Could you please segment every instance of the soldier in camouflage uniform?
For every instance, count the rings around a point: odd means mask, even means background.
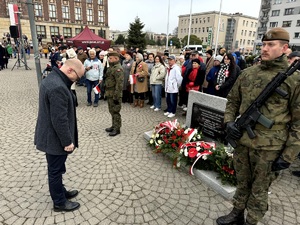
[[[121,120],[121,115],[120,115],[122,95],[123,81],[124,77],[123,73],[123,69],[120,63],[119,54],[120,53],[115,52],[111,52],[108,54],[109,66],[109,67],[105,75],[105,96],[106,94],[109,110],[109,111],[112,117],[112,126],[108,128],[105,129],[106,132],[109,132],[109,136],[115,136],[119,134],[120,134]]]
[[[224,121],[227,125],[227,131],[231,134],[230,138],[238,141],[238,146],[234,152],[234,165],[238,182],[236,192],[233,198],[233,202],[234,208],[228,215],[217,218],[217,224],[222,225],[236,224],[241,225],[249,225],[256,224],[261,220],[268,209],[268,189],[271,183],[275,180],[279,170],[288,168],[297,156],[300,148],[300,76],[298,72],[287,78],[280,88],[288,93],[288,98],[286,99],[275,93],[270,97],[260,109],[262,114],[275,122],[272,128],[268,129],[257,123],[253,130],[257,136],[253,139],[249,138],[246,130],[240,131],[233,125],[237,115],[242,115],[249,106],[278,72],[284,72],[288,66],[287,58],[284,52],[288,47],[289,35],[283,28],[273,28],[266,33],[262,40],[263,43],[261,51],[262,63],[258,65],[245,69],[238,78],[227,98],[228,100],[226,107]],[[246,208],[248,213],[245,221],[243,212]]]

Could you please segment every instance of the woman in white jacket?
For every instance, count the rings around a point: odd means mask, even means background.
[[[152,89],[153,104],[150,108],[155,110],[153,111],[159,111],[161,110],[162,86],[164,77],[165,79],[166,72],[166,68],[162,59],[160,56],[155,56],[154,61],[155,63],[151,71],[150,79],[151,91]]]
[[[168,57],[169,68],[165,78],[165,91],[167,95],[167,112],[163,114],[167,116],[170,118],[174,117],[176,112],[178,95],[178,89],[180,86],[182,82],[181,70],[176,64],[176,56],[172,55]]]

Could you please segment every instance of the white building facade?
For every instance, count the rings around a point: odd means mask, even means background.
[[[261,42],[262,37],[264,33],[271,28],[276,27],[281,27],[285,29],[289,32],[290,36],[290,47],[294,50],[300,50],[300,0],[262,0],[260,11],[259,19],[259,23],[257,33],[257,38],[255,42],[256,44],[256,51],[258,52],[260,48]]]

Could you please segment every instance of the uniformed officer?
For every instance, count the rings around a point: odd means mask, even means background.
[[[106,132],[109,132],[109,136],[115,136],[119,134],[120,134],[121,121],[121,117],[120,113],[121,107],[122,92],[124,75],[123,74],[123,69],[120,63],[120,56],[118,52],[113,51],[108,54],[108,56],[109,66],[105,75],[105,96],[106,94],[109,110],[109,111],[112,117],[112,126],[110,127],[105,129]]]
[[[284,53],[288,47],[289,39],[289,33],[282,28],[273,28],[264,35],[262,40],[261,57],[262,59],[261,64],[245,69],[238,78],[228,96],[228,101],[226,106],[224,122],[227,123],[227,131],[231,139],[238,140],[238,147],[235,149],[233,157],[237,180],[237,187],[236,192],[233,198],[233,209],[228,215],[217,218],[217,224],[222,225],[234,224],[249,225],[256,224],[261,220],[268,209],[268,190],[271,183],[276,179],[279,170],[286,169],[295,159],[300,149],[300,76],[298,72],[287,78],[280,88],[288,93],[288,98],[284,98],[275,93],[264,103],[260,109],[261,114],[274,121],[273,127],[268,129],[257,123],[253,129],[256,135],[254,139],[249,138],[247,132],[238,130],[234,125],[236,115],[243,114],[248,107],[256,98],[278,72],[284,72],[288,66],[287,58]],[[244,210],[247,209],[246,222],[244,218]]]

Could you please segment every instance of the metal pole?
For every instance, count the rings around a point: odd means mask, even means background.
[[[220,0],[220,7],[219,16],[217,29],[216,40],[215,45],[215,49],[214,56],[216,56],[218,48],[218,44],[219,32],[220,28],[221,14],[222,4],[222,0]]]
[[[167,30],[166,45],[166,50],[168,50],[168,46],[169,36],[169,23],[170,9],[170,0],[169,0],[168,5],[168,15]]]
[[[37,38],[36,27],[35,23],[33,3],[32,0],[27,0],[27,5],[29,18],[31,31],[32,41],[34,51],[34,55],[36,71],[37,77],[38,85],[39,87],[42,79],[42,74],[40,60],[40,56],[38,46],[38,42]]]
[[[27,63],[26,54],[24,50],[24,41],[22,35],[22,31],[20,19],[20,8],[17,13],[18,20],[19,36],[21,44],[20,50],[21,50],[23,57],[26,71],[27,69],[28,71]],[[20,67],[20,62],[19,65]]]
[[[188,36],[187,47],[189,47],[190,41],[191,26],[192,14],[192,4],[193,0],[191,0],[190,9],[190,14],[189,29]]]

